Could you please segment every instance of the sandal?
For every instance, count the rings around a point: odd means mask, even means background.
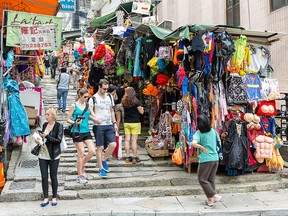
[[[213,207],[214,204],[213,201],[211,201],[205,200],[205,204],[210,207]]]
[[[214,203],[215,202],[219,202],[222,198],[223,197],[216,194],[213,196]]]

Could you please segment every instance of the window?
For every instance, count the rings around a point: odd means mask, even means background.
[[[234,26],[240,26],[240,5],[239,0],[226,0],[226,15],[227,25]]]
[[[288,6],[288,0],[270,0],[270,10],[271,12],[286,6]]]

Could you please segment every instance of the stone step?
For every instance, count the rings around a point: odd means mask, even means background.
[[[85,185],[78,184],[75,180],[77,175],[67,177],[64,186],[65,190],[97,189],[118,188],[148,187],[159,186],[177,186],[198,185],[197,175],[195,174],[190,175],[185,173],[178,170],[179,171],[170,171],[169,174],[163,173],[159,173],[151,171],[145,171],[125,173],[108,173],[108,179],[103,179],[98,175],[93,174],[88,177],[89,182]],[[263,181],[263,175],[256,175],[252,179],[244,175],[243,178],[238,178],[227,180],[226,176],[216,176],[216,185],[221,184],[240,184],[252,182],[259,182]],[[273,181],[277,180],[277,175],[270,175],[265,178],[265,181]],[[146,178],[142,177],[146,176]]]
[[[90,180],[88,184],[83,185],[65,181],[63,185],[62,181],[58,189],[58,194],[60,199],[84,199],[112,197],[153,197],[166,196],[189,195],[196,195],[203,194],[203,190],[198,183],[196,174],[187,180],[185,178],[171,180],[167,178],[164,180],[158,180],[154,177],[148,178],[146,182],[143,181],[143,176],[133,180],[129,179],[109,179],[105,180],[101,179],[94,181]],[[268,179],[264,178],[264,175],[258,175],[263,180],[254,182],[250,179],[248,175],[240,178],[235,178],[239,183],[226,183],[218,182],[218,178],[227,179],[227,176],[217,176],[216,181],[216,187],[217,193],[223,194],[228,193],[239,193],[275,190],[288,187],[288,179]],[[41,181],[37,180],[28,182],[24,182],[22,186],[17,188],[11,187],[15,182],[8,181],[5,186],[0,197],[0,202],[26,201],[41,200],[42,190],[41,185]],[[150,186],[149,178],[154,185]],[[135,187],[127,187],[131,184]],[[141,183],[141,187],[136,185]],[[190,180],[188,185],[186,181]],[[118,184],[118,188],[114,187]],[[22,182],[17,182],[18,184]]]
[[[170,183],[167,185],[172,185],[176,186],[198,184],[197,175],[196,173],[190,175],[178,170],[172,170],[168,173],[162,172],[162,173],[151,170],[146,171],[126,172],[118,172],[108,173],[108,178],[103,180],[97,173],[88,173],[89,187],[100,189],[103,185],[103,188],[120,187],[130,187],[141,186],[146,187],[146,185],[153,186],[158,185],[153,183],[153,179],[155,181],[164,182],[168,181]],[[218,175],[216,178],[216,184],[240,184],[250,182],[259,182],[264,181],[263,176],[257,175],[252,178],[247,177],[227,179],[226,176]],[[65,186],[68,186],[65,189],[77,188],[77,184],[75,181],[77,174],[76,172],[75,175],[66,176],[65,182],[66,182]],[[277,175],[270,175],[265,178],[265,181],[271,180],[278,180]],[[118,180],[118,185],[113,183]],[[133,183],[137,181],[139,183]],[[99,184],[102,186],[99,188]]]
[[[199,184],[184,186],[159,186],[141,187],[125,188],[124,190],[121,188],[105,188],[105,190],[101,189],[82,189],[77,191],[77,193],[73,190],[66,190],[63,194],[59,192],[60,199],[71,199],[71,196],[66,198],[65,193],[67,193],[73,194],[76,196],[73,198],[86,199],[102,198],[129,197],[157,197],[168,196],[191,195],[198,195],[203,194],[203,191]],[[260,191],[274,190],[282,188],[286,188],[288,184],[288,180],[287,179],[280,181],[276,180],[259,182],[255,182],[239,184],[220,184],[216,185],[216,191],[220,194],[242,192],[240,193]],[[89,182],[86,186],[88,187]]]

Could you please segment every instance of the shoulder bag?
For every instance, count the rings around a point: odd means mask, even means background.
[[[78,125],[79,131],[79,133],[78,134],[73,131],[75,131],[75,127],[73,127],[77,125],[76,124],[72,124],[64,128],[64,136],[67,137],[74,138],[78,136],[79,136],[80,132],[80,125]],[[83,111],[81,115],[83,116],[88,109],[89,108],[89,104],[87,102],[85,108]]]

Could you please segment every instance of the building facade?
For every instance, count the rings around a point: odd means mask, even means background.
[[[278,79],[281,92],[288,92],[288,79],[287,70],[288,56],[286,53],[286,49],[288,49],[288,1],[284,0],[207,0],[203,1],[193,0],[164,0],[158,5],[157,9],[158,21],[171,20],[173,30],[181,26],[188,24],[216,24],[242,26],[247,29],[262,31],[268,31],[281,33],[282,36],[279,41],[275,42],[271,45],[272,63],[274,70],[272,77]]]

